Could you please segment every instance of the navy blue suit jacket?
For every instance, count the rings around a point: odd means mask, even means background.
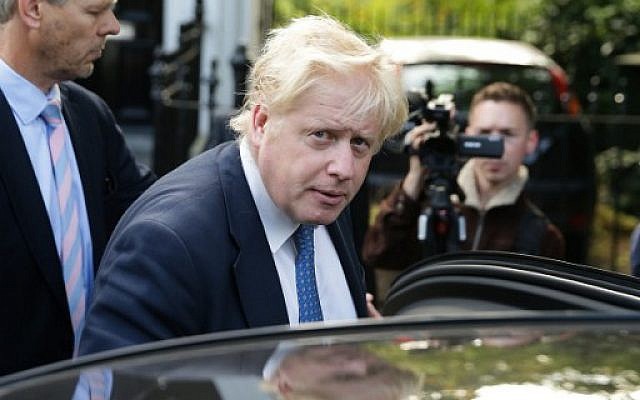
[[[71,357],[73,348],[73,335],[60,263],[44,202],[24,143],[4,94],[0,91],[0,191],[0,322],[0,375]],[[97,267],[110,233],[125,210],[155,179],[151,171],[139,169],[125,145],[124,139],[108,107],[98,96],[72,83],[60,84],[65,119],[70,133],[83,186],[93,247],[94,266]]]
[[[81,340],[80,354],[89,353],[162,339],[220,331],[289,323],[286,308],[277,272],[260,218],[242,169],[238,144],[234,141],[225,143],[187,162],[158,181],[134,203],[120,221],[105,253],[96,284],[96,293]],[[348,213],[344,212],[328,229],[342,264],[358,316],[366,316],[364,273],[353,243],[351,223]]]

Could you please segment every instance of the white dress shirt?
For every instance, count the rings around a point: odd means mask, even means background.
[[[274,204],[265,187],[256,164],[252,156],[246,139],[242,139],[240,145],[240,152],[243,169],[253,198],[262,222],[275,264],[284,296],[290,325],[298,325],[299,314],[296,287],[295,266],[295,249],[292,236],[300,224],[294,221]],[[314,232],[315,264],[315,272],[318,291],[324,321],[339,320],[352,320],[357,319],[355,308],[341,263],[325,226],[319,225]]]

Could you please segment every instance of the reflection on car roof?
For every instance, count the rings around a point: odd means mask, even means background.
[[[526,43],[518,41],[483,38],[453,37],[413,37],[409,38],[392,38],[383,40],[380,45],[381,49],[391,56],[394,61],[404,64],[414,64],[428,62],[454,62],[487,63],[514,65],[526,65],[547,67],[555,65],[554,61],[538,49]]]

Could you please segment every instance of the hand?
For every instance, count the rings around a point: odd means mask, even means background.
[[[418,199],[423,188],[424,178],[428,171],[422,164],[419,155],[414,154],[409,157],[409,170],[403,181],[402,189],[405,193],[414,200]],[[423,119],[423,123],[415,127],[405,135],[405,143],[411,146],[412,150],[418,150],[426,140],[428,140],[430,134],[435,130],[436,126],[434,122],[428,122]]]
[[[366,293],[367,310],[370,318],[378,319],[382,319],[383,317],[381,313],[377,310],[374,304],[374,296],[370,293]]]

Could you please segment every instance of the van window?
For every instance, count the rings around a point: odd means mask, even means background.
[[[403,73],[403,82],[406,90],[417,90],[424,89],[426,81],[431,80],[434,84],[434,96],[444,93],[450,93],[454,95],[457,110],[464,111],[468,109],[473,94],[486,85],[496,81],[505,81],[518,85],[530,94],[540,114],[550,114],[559,112],[561,105],[554,88],[550,73],[546,69],[537,67],[512,65],[480,64],[409,64],[404,66]]]

